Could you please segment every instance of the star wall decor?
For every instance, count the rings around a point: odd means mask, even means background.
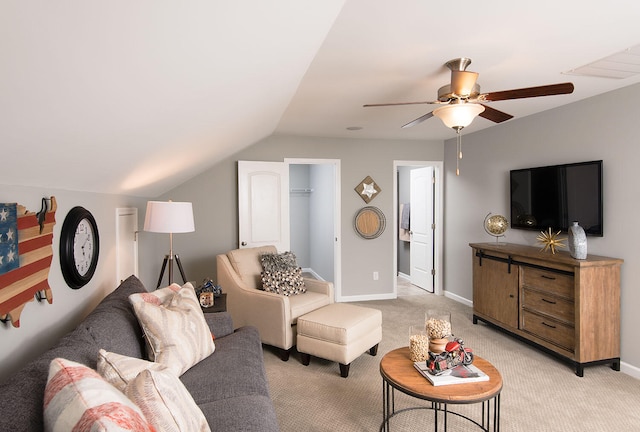
[[[370,176],[366,176],[354,189],[359,195],[367,204],[377,196],[381,192],[380,188]]]

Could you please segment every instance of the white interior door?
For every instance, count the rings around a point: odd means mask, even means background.
[[[116,208],[116,280],[120,283],[128,277],[132,275],[138,276],[138,243],[137,239],[138,225],[138,212],[137,208]]]
[[[410,201],[410,229],[411,233],[410,250],[410,275],[412,284],[434,293],[434,244],[433,185],[433,167],[425,167],[411,170]]]
[[[290,247],[289,218],[289,166],[282,162],[238,161],[239,244],[241,248],[269,245],[275,245],[278,251],[288,251]]]

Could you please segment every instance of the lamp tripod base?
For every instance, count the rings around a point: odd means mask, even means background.
[[[175,255],[165,255],[162,266],[156,289],[160,287],[162,282],[165,270],[168,263],[168,269],[169,285],[173,283],[173,261],[175,260],[178,266],[183,282],[183,283],[187,283],[184,270],[179,257],[176,253]]]

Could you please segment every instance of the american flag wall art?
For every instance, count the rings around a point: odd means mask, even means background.
[[[37,213],[27,211],[24,206],[14,203],[0,203],[0,320],[11,323],[14,327],[20,327],[20,315],[26,303],[33,301],[34,297],[40,299],[46,298],[50,305],[53,300],[51,289],[48,283],[48,278],[53,252],[52,244],[53,240],[53,228],[55,224],[55,214],[57,207],[55,196],[48,199],[43,199],[42,209]]]

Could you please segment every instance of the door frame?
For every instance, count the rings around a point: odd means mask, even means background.
[[[397,231],[399,225],[398,216],[399,207],[398,192],[398,167],[423,167],[430,166],[434,168],[435,181],[436,183],[434,190],[434,203],[435,207],[434,214],[435,231],[434,266],[435,271],[434,280],[434,294],[439,295],[444,295],[442,279],[443,275],[443,223],[444,219],[443,204],[443,191],[444,161],[410,161],[394,160],[393,165],[393,225]],[[398,235],[393,235],[393,274],[395,275],[393,279],[393,294],[397,298],[398,252]]]
[[[292,165],[334,165],[334,246],[333,250],[334,256],[334,299],[340,302],[342,298],[341,285],[341,278],[342,276],[341,263],[341,180],[340,159],[326,159],[304,158],[284,158],[284,162],[287,166]]]
[[[123,281],[121,277],[127,277],[130,275],[122,275],[121,260],[121,251],[123,247],[132,247],[133,263],[133,273],[137,278],[139,275],[138,238],[138,209],[134,207],[129,208],[116,208],[115,234],[115,249],[116,273],[115,277],[118,284]],[[132,232],[120,231],[124,228],[121,222],[123,217],[131,217]],[[122,234],[131,234],[131,243],[123,245],[120,241]]]

